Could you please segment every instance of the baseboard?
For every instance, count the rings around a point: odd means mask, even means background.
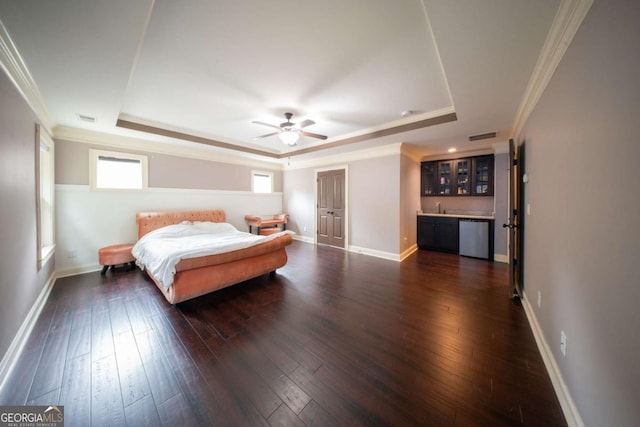
[[[3,387],[6,380],[13,369],[29,337],[50,294],[57,277],[55,270],[48,279],[27,315],[4,356],[0,362],[0,390]]]
[[[568,425],[571,427],[584,427],[585,425],[579,412],[562,377],[561,373],[551,350],[545,339],[532,307],[529,302],[525,294],[522,299],[523,306],[540,352],[558,398]]]
[[[396,254],[388,252],[375,250],[356,246],[352,246],[347,247],[349,252],[358,253],[371,256],[400,262],[417,250],[417,245],[414,245],[410,248],[405,251],[401,254]],[[297,235],[292,236],[293,240],[298,240],[307,243],[315,244],[315,240],[313,238]]]
[[[351,252],[363,254],[379,258],[396,261],[401,261],[400,255],[388,252],[375,250],[351,245],[348,249]]]
[[[56,273],[56,278],[60,278],[93,272],[101,270],[103,266],[95,264],[91,264],[93,265],[88,265],[76,267],[70,267],[65,269],[57,270]]]
[[[509,259],[507,255],[499,254],[494,254],[494,261],[504,263],[509,263]]]
[[[292,238],[293,240],[302,241],[302,242],[314,244],[315,242],[313,238],[312,237],[302,236],[298,234],[296,234],[292,236]]]
[[[409,248],[400,254],[400,262],[404,261],[404,260],[418,250],[418,247],[416,243]]]

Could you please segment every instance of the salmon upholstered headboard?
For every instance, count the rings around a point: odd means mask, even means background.
[[[226,215],[224,210],[185,210],[183,211],[147,212],[141,212],[136,214],[136,222],[138,226],[138,239],[147,233],[156,229],[169,225],[178,224],[184,221],[226,222]]]

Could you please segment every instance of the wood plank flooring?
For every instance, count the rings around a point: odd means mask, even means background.
[[[289,263],[273,277],[265,276],[171,307],[142,272],[110,271],[104,278],[97,272],[58,280],[18,363],[0,393],[0,404],[64,404],[66,426],[111,425],[189,426],[193,425],[350,426],[418,425],[447,426],[562,426],[566,424],[521,305],[509,299],[507,265],[420,250],[402,263],[296,242],[288,248]]]

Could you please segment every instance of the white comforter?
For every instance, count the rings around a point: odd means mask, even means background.
[[[193,223],[185,222],[160,228],[146,234],[134,245],[132,252],[138,266],[143,269],[147,269],[166,291],[171,285],[176,272],[175,266],[182,259],[218,254],[232,251],[256,245],[276,238],[284,233],[293,234],[290,230],[266,236],[260,236],[240,231],[228,223],[198,222]]]

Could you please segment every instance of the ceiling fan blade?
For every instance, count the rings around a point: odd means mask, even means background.
[[[266,126],[271,127],[277,129],[281,129],[280,127],[275,125],[259,121],[252,121],[252,123]]]
[[[312,120],[308,119],[303,121],[298,125],[298,128],[302,129],[303,128],[314,124],[316,123]]]
[[[279,134],[281,132],[274,132],[272,133],[266,134],[259,136],[254,137],[251,139],[260,139],[265,138]]]
[[[300,131],[300,134],[306,136],[324,140],[328,139],[327,138],[327,136],[313,133],[308,132],[304,131]]]

